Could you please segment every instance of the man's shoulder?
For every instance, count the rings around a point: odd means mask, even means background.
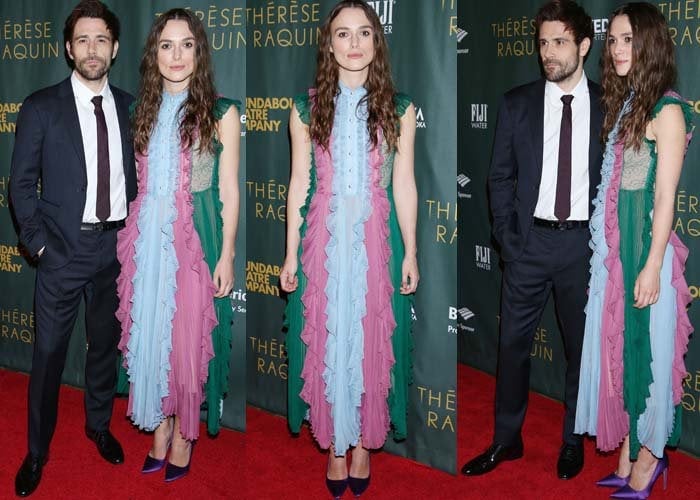
[[[70,92],[70,83],[68,78],[56,84],[36,90],[25,99],[23,106],[30,105],[43,105],[54,102],[54,101],[63,97]]]
[[[531,98],[544,91],[545,82],[542,78],[537,80],[520,85],[513,88],[504,93],[504,100],[509,101],[518,101]]]

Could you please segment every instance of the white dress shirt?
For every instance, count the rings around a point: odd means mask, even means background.
[[[538,219],[557,220],[554,214],[558,165],[560,131],[563,108],[562,95],[569,94],[575,96],[571,104],[572,112],[571,211],[567,220],[589,220],[589,175],[590,111],[590,99],[587,79],[584,73],[572,92],[565,92],[555,83],[547,81],[545,85],[544,112],[543,156],[542,171],[538,200],[534,214]]]
[[[94,105],[91,100],[94,96],[99,95],[103,97],[102,105],[108,132],[110,171],[110,212],[109,221],[117,221],[126,218],[126,198],[121,137],[115,100],[107,81],[100,92],[96,94],[82,83],[77,77],[74,71],[71,77],[71,82],[78,114],[85,157],[87,178],[86,199],[82,222],[91,223],[99,222],[96,212],[97,172],[97,125]]]

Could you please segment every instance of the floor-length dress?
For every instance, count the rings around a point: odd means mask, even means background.
[[[180,416],[180,431],[186,440],[196,439],[199,434],[200,405],[206,400],[208,409],[208,433],[218,433],[221,403],[228,386],[232,312],[230,297],[214,298],[216,290],[211,276],[221,252],[222,236],[221,202],[219,198],[219,157],[223,146],[215,138],[213,154],[203,149],[180,147],[179,126],[182,116],[181,106],[187,96],[187,90],[177,94],[163,93],[162,101],[146,155],[137,155],[139,194],[131,205],[125,229],[119,232],[117,254],[123,269],[117,283],[120,303],[117,315],[122,325],[122,337],[119,345],[130,384],[128,411],[135,425],[146,430],[154,430],[167,415]],[[217,122],[236,101],[218,98],[213,112]]]
[[[662,457],[664,446],[678,442],[680,430],[682,379],[686,372],[683,358],[692,330],[685,307],[692,300],[683,274],[688,251],[675,233],[671,232],[660,273],[660,294],[657,303],[642,309],[634,308],[634,284],[646,261],[650,247],[657,159],[656,143],[645,138],[639,149],[624,145],[618,135],[620,119],[630,108],[631,97],[626,102],[615,127],[609,136],[603,163],[602,179],[591,220],[592,245],[591,275],[578,398],[575,432],[596,435],[598,448],[604,451],[615,449],[629,433],[631,458],[635,460],[641,446],[648,448],[656,457]],[[690,106],[677,94],[668,91],[654,107],[652,118],[667,104],[681,105],[686,122],[688,142],[692,131]]]
[[[404,250],[393,200],[391,181],[394,153],[388,151],[380,133],[378,147],[372,147],[367,129],[367,111],[364,88],[350,89],[341,83],[335,104],[334,124],[328,149],[313,143],[311,157],[310,186],[301,214],[303,219],[299,252],[298,289],[288,297],[286,320],[288,329],[286,345],[289,358],[288,394],[288,418],[291,431],[298,432],[304,419],[309,420],[313,434],[322,449],[334,444],[336,455],[342,455],[361,438],[364,448],[380,448],[391,430],[397,440],[406,436],[406,407],[411,366],[410,357],[411,299],[399,293]],[[302,122],[308,125],[313,108],[314,90],[294,100]],[[398,94],[394,99],[398,115],[402,116],[410,103],[406,96]]]

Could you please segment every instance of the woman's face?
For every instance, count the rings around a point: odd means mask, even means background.
[[[367,72],[368,68],[374,57],[375,48],[374,43],[374,30],[363,10],[359,8],[346,8],[342,9],[331,23],[331,45],[330,49],[342,71],[355,72]]]
[[[613,18],[609,28],[607,42],[609,52],[617,75],[623,77],[627,75],[631,69],[633,61],[633,34],[628,15],[619,15]]]
[[[161,33],[158,43],[158,53],[157,60],[160,73],[164,80],[164,87],[171,92],[178,92],[188,87],[190,79],[195,69],[195,39],[186,20],[168,20]]]

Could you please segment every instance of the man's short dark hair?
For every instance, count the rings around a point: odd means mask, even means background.
[[[98,0],[83,0],[77,4],[65,22],[63,33],[64,39],[64,44],[72,41],[75,26],[78,20],[82,18],[95,18],[102,19],[105,23],[112,37],[113,42],[119,41],[120,31],[120,24],[118,19],[114,13],[108,9],[108,7]]]
[[[552,21],[557,21],[562,22],[573,35],[576,44],[579,45],[587,37],[592,43],[594,34],[592,19],[583,8],[573,1],[569,0],[552,0],[541,7],[537,13],[535,20],[537,29],[537,37],[543,22]]]

